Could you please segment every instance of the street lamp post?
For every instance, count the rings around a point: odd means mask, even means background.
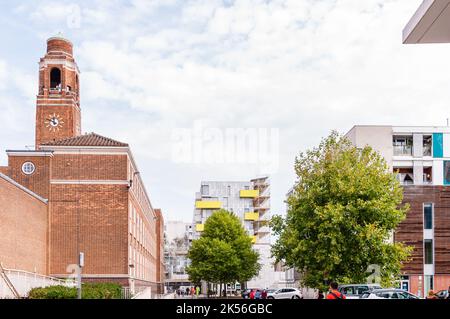
[[[79,254],[78,272],[77,285],[77,298],[80,299],[82,298],[82,269],[84,266],[84,254],[85,253],[81,252]]]

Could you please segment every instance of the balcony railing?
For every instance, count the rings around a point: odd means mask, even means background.
[[[393,146],[394,156],[412,156],[412,146],[402,145],[395,145]]]
[[[196,208],[199,209],[219,209],[222,207],[222,203],[219,201],[196,201]]]
[[[240,190],[240,197],[243,198],[255,198],[259,196],[259,190]]]
[[[244,219],[247,221],[258,221],[259,217],[259,213],[257,212],[248,212],[244,214]]]

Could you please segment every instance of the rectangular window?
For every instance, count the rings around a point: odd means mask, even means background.
[[[424,240],[424,254],[425,264],[429,265],[432,264],[433,264],[433,240],[426,239],[428,240]]]
[[[429,275],[425,275],[424,278],[424,295],[427,295],[429,291],[434,289],[434,276]]]
[[[444,185],[450,185],[450,161],[444,161]]]
[[[209,185],[202,185],[202,187],[201,191],[202,195],[209,195]]]
[[[423,156],[432,156],[432,136],[430,135],[424,135],[423,138]]]
[[[394,155],[399,156],[412,156],[413,137],[411,136],[393,136],[393,143]]]
[[[424,229],[430,230],[433,229],[433,204],[427,203],[428,204],[424,204]]]

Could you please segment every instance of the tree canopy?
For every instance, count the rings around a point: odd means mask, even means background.
[[[389,285],[400,275],[402,263],[408,259],[410,249],[399,243],[393,243],[390,239],[396,227],[405,217],[409,207],[402,204],[403,192],[400,184],[381,155],[368,146],[363,148],[354,147],[349,140],[335,132],[323,140],[319,146],[299,155],[296,159],[295,166],[297,180],[292,192],[287,201],[288,209],[286,217],[277,216],[272,219],[272,227],[278,239],[271,250],[278,261],[284,261],[287,266],[294,267],[302,273],[303,284],[309,287],[323,289],[326,281],[334,280],[340,283],[365,283],[369,275],[367,271],[370,265],[377,265],[382,283]]]
[[[187,270],[191,281],[196,282],[205,281],[219,284],[223,283],[246,282],[258,274],[260,267],[258,260],[259,256],[257,252],[253,250],[251,239],[246,232],[237,216],[225,210],[220,210],[215,212],[209,217],[205,223],[204,230],[200,238],[194,241],[188,253],[188,258],[192,261]]]

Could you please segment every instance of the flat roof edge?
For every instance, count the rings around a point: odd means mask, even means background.
[[[403,34],[403,39],[402,39],[404,44],[415,44],[416,42],[412,40],[411,39],[412,34],[419,24],[425,15],[435,2],[435,0],[424,0],[404,28],[403,31],[402,36]]]

